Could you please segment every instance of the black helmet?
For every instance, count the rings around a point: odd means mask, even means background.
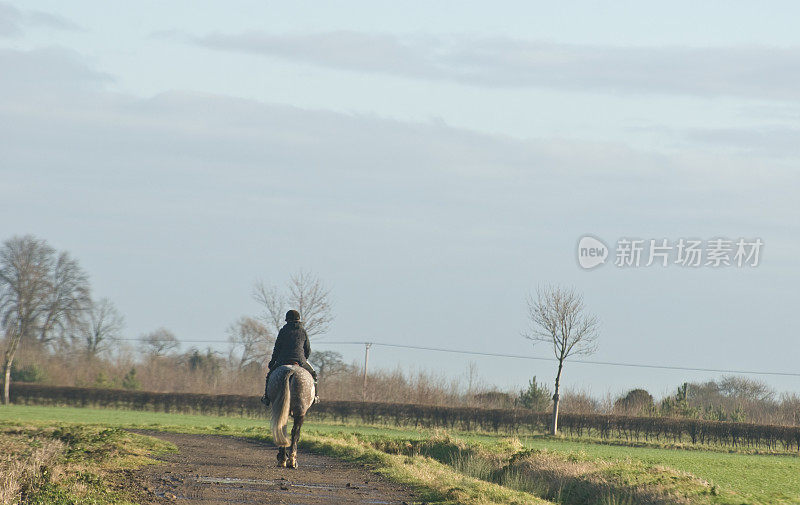
[[[292,309],[287,312],[285,318],[286,322],[300,321],[300,313],[296,310]]]

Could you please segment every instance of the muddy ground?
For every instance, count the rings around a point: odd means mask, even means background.
[[[270,444],[239,438],[211,435],[194,435],[136,431],[174,443],[180,452],[159,456],[160,464],[145,467],[130,473],[125,479],[141,504],[185,503],[195,505],[228,504],[289,504],[293,505],[344,504],[388,504],[421,503],[411,490],[390,482],[356,465],[325,456],[302,452],[298,456],[299,468],[294,470],[276,467],[276,448]]]

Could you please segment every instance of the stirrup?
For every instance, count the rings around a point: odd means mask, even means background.
[[[270,402],[268,397],[265,395],[260,398],[261,403],[262,403],[266,406],[268,406]]]
[[[314,405],[320,403],[320,399],[318,395],[315,395],[314,399],[312,403],[312,405]]]

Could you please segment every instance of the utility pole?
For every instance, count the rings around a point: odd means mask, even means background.
[[[367,375],[369,352],[370,348],[373,344],[369,342],[365,342],[365,356],[363,376],[362,397],[362,401],[366,401]]]

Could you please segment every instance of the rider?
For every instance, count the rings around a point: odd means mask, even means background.
[[[285,316],[286,323],[279,332],[274,347],[271,360],[268,366],[269,370],[266,378],[265,393],[262,402],[269,406],[269,399],[267,395],[269,376],[274,369],[280,366],[297,364],[307,370],[313,376],[316,393],[317,387],[317,373],[307,361],[310,351],[311,353],[309,339],[301,321],[299,311],[290,309]],[[319,402],[319,397],[315,395],[314,403]]]

